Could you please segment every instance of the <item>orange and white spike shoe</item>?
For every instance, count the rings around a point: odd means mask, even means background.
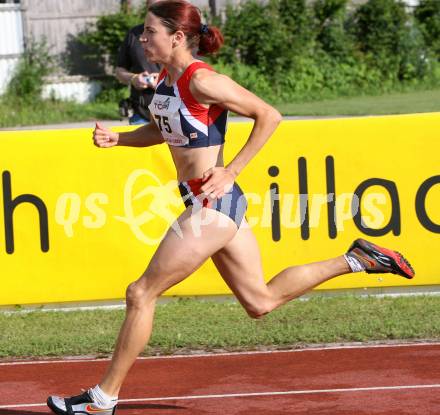
[[[80,395],[67,398],[63,398],[56,396],[50,396],[47,401],[48,407],[57,415],[106,415],[115,415],[116,411],[116,404],[108,408],[100,408],[95,404],[88,391],[87,391]]]
[[[391,273],[400,275],[408,279],[412,279],[416,273],[408,261],[403,255],[396,251],[381,247],[363,239],[356,239],[353,243],[346,254],[359,261],[364,267],[366,273]]]

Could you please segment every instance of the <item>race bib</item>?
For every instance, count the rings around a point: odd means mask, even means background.
[[[149,108],[153,119],[160,131],[164,139],[168,144],[176,146],[183,146],[188,144],[190,138],[184,136],[181,125],[181,118],[179,110],[181,104],[181,100],[180,98],[157,94],[155,94]]]

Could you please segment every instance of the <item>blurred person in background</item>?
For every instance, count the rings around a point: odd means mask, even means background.
[[[146,57],[139,39],[144,30],[144,24],[142,23],[130,29],[120,47],[118,52],[116,72],[115,73],[117,79],[122,83],[130,86],[130,96],[127,100],[122,100],[119,105],[122,116],[129,116],[129,124],[136,125],[145,124],[150,121],[150,113],[147,107],[151,102],[157,82],[158,75],[160,70],[160,65],[149,61]],[[147,0],[147,9],[151,5],[160,0]]]

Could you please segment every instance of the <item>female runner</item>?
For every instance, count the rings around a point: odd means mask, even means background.
[[[215,72],[206,64],[194,58],[192,52],[196,47],[201,56],[217,51],[224,41],[218,28],[202,25],[199,10],[184,0],[158,1],[149,7],[141,40],[147,59],[163,66],[150,110],[155,122],[127,133],[114,133],[97,123],[93,138],[96,147],[106,148],[118,145],[144,147],[167,142],[176,167],[180,190],[187,209],[177,218],[178,233],[174,224],[168,231],[141,277],[129,285],[126,295],[126,317],[121,329],[112,360],[101,382],[82,394],[68,398],[54,396],[48,397],[48,406],[57,414],[114,414],[120,388],[130,368],[147,343],[151,333],[156,301],[163,292],[186,278],[201,266],[208,258],[212,259],[220,274],[250,316],[258,318],[331,278],[352,272],[365,271],[370,273],[389,272],[412,278],[415,272],[399,253],[377,246],[361,239],[356,240],[345,255],[305,265],[293,266],[281,271],[266,284],[263,276],[259,249],[253,231],[247,226],[245,216],[246,202],[235,180],[274,132],[281,120],[279,112],[226,76]],[[254,119],[254,127],[245,145],[226,167],[223,163],[223,148],[228,110]]]

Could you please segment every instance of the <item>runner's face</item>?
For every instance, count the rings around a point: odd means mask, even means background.
[[[145,20],[144,27],[144,31],[139,40],[140,40],[146,57],[149,61],[159,63],[167,63],[168,60],[172,52],[174,35],[169,34],[166,27],[162,24],[159,18],[152,13],[148,13]]]

